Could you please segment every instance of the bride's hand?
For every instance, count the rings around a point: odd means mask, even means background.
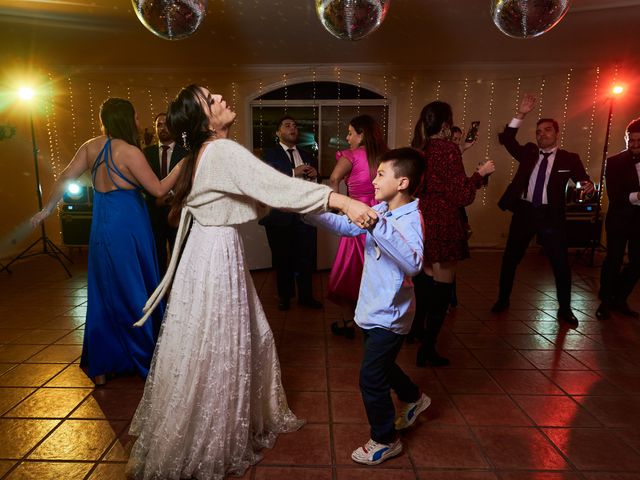
[[[377,212],[367,205],[357,200],[349,199],[344,212],[354,224],[361,228],[366,229],[373,227],[377,223],[378,217]]]

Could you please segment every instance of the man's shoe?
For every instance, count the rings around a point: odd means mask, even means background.
[[[323,308],[323,304],[319,301],[313,298],[308,298],[310,299],[302,299],[298,301],[299,305],[314,309],[321,309]]]
[[[425,367],[429,365],[436,367],[446,366],[450,364],[449,359],[438,354],[435,348],[426,348],[422,345],[418,350],[416,356],[416,367]]]
[[[640,315],[637,311],[632,310],[629,306],[626,301],[624,302],[620,302],[615,305],[615,310],[625,316],[637,319]]]
[[[503,300],[499,299],[492,307],[490,311],[497,314],[503,312],[509,308],[510,304],[509,300]]]
[[[358,463],[368,465],[377,465],[388,459],[399,455],[402,451],[402,442],[398,439],[390,444],[380,443],[370,439],[365,445],[354,450],[351,456],[352,460]]]
[[[605,320],[609,319],[611,314],[610,310],[610,306],[606,303],[602,302],[599,306],[595,313],[597,319],[600,320]]]
[[[557,318],[558,320],[566,323],[572,327],[578,327],[579,323],[577,319],[570,308],[564,309],[559,309],[557,313]]]
[[[286,311],[290,309],[290,303],[289,299],[280,299],[278,305],[278,310],[282,311]]]
[[[431,398],[422,393],[420,398],[415,402],[407,403],[396,418],[395,425],[396,430],[400,430],[405,429],[414,424],[419,414],[426,410],[431,405]]]

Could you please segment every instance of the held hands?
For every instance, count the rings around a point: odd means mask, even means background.
[[[489,160],[485,162],[478,165],[477,171],[480,175],[484,177],[494,172],[495,170],[495,163],[491,160]]]
[[[353,199],[349,199],[344,212],[354,224],[361,228],[366,229],[374,227],[377,222],[378,218],[377,212],[362,202]]]

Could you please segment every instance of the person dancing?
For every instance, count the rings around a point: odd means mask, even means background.
[[[227,139],[228,130],[236,115],[221,97],[200,86],[190,85],[182,90],[170,106],[167,119],[169,131],[189,149],[177,183],[172,211],[181,212],[175,248],[165,277],[144,308],[147,314],[137,323],[143,325],[172,284],[166,315],[142,399],[132,420],[130,434],[137,437],[127,467],[128,476],[138,479],[221,479],[228,475],[242,475],[247,468],[261,459],[259,448],[273,445],[277,434],[298,429],[303,424],[289,409],[281,382],[280,368],[273,337],[246,264],[244,250],[237,225],[257,219],[257,202],[306,214],[331,207],[341,210],[357,225],[366,227],[376,222],[377,214],[367,205],[334,192],[327,186],[286,176],[263,162],[237,143]]]
[[[52,213],[70,181],[91,170],[94,189],[93,208],[88,257],[88,301],[81,364],[98,385],[106,383],[106,375],[135,372],[146,378],[155,346],[156,334],[160,327],[164,305],[160,306],[153,316],[153,322],[140,329],[131,327],[141,314],[147,298],[159,283],[159,271],[153,235],[148,214],[141,191],[143,189],[159,197],[166,195],[175,184],[180,170],[180,164],[162,182],[156,177],[139,148],[137,117],[132,104],[124,99],[110,98],[101,105],[100,112],[103,134],[84,143],[58,178],[44,208],[31,219],[32,226],[36,226]]]
[[[376,204],[372,182],[376,172],[379,155],[388,150],[382,131],[378,123],[369,115],[360,115],[352,119],[349,124],[347,138],[350,148],[336,153],[337,162],[330,176],[329,185],[337,193],[341,181],[345,182],[349,196],[371,206]],[[341,326],[337,321],[331,324],[332,334],[355,338],[354,312],[358,297],[364,259],[365,234],[352,237],[345,236],[341,238],[328,280],[328,298],[342,307],[344,312]]]
[[[451,106],[438,100],[425,106],[415,127],[412,146],[424,152],[426,164],[425,174],[417,193],[425,226],[425,271],[414,278],[416,296],[424,304],[422,318],[416,313],[415,322],[422,326],[421,343],[417,353],[416,364],[421,367],[429,363],[435,367],[449,364],[448,359],[439,355],[436,349],[437,337],[444,322],[452,294],[452,286],[458,261],[469,258],[467,235],[460,214],[460,208],[471,204],[475,197],[476,190],[482,186],[483,178],[495,170],[494,162],[490,161],[482,163],[470,178],[466,176],[459,147],[450,141],[453,118]]]

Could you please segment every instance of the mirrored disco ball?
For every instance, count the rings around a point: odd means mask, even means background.
[[[544,34],[558,24],[567,12],[570,5],[570,0],[491,0],[491,16],[498,29],[510,37],[519,38],[535,37]]]
[[[365,37],[377,29],[383,21],[389,8],[390,0],[316,0],[316,11],[322,24],[327,31],[337,38],[345,40],[358,40]]]
[[[177,40],[186,38],[195,33],[202,23],[206,14],[208,0],[132,0],[135,12],[143,25],[154,34],[162,38],[170,40]]]

